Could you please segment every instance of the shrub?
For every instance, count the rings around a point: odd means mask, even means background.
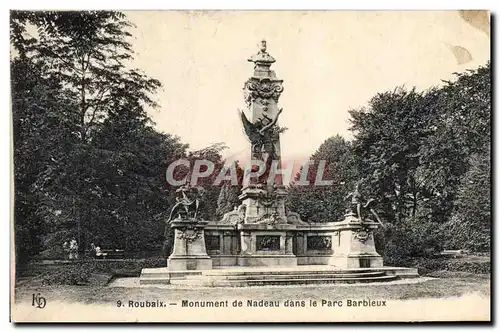
[[[85,285],[93,282],[97,279],[100,284],[104,278],[94,278],[97,275],[108,275],[109,279],[113,277],[121,276],[138,277],[143,268],[166,267],[166,259],[163,257],[153,257],[147,259],[125,260],[84,260],[67,263],[57,264],[47,264],[43,265],[37,264],[31,264],[29,270],[33,276],[38,275],[41,279],[42,284],[47,285]],[[35,274],[33,271],[39,271]]]
[[[56,267],[47,271],[42,275],[41,282],[44,285],[85,285],[89,283],[92,274],[95,268],[90,264],[64,264]]]
[[[491,269],[491,262],[487,261],[468,261],[464,259],[436,258],[417,258],[413,259],[410,266],[417,267],[419,270],[419,274],[424,275],[436,271],[443,270],[453,272],[467,272],[477,274],[489,274]]]
[[[442,226],[435,222],[419,219],[412,221],[408,220],[402,225],[396,225],[391,223],[387,223],[375,233],[375,239],[378,251],[384,258],[388,265],[405,266],[410,266],[412,263],[412,258],[419,257],[431,257],[436,253],[442,250],[443,235],[442,234]]]

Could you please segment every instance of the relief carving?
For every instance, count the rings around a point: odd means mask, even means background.
[[[370,235],[370,232],[365,229],[363,229],[354,233],[354,238],[358,240],[362,243],[365,243],[368,239]]]
[[[278,102],[280,96],[283,91],[282,80],[272,80],[268,78],[261,78],[253,77],[245,82],[244,88],[244,96],[245,102],[249,108],[252,102],[260,98],[265,99],[272,99],[276,102]]]

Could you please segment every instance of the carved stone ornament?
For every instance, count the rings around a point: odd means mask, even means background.
[[[191,229],[185,228],[179,229],[180,232],[176,235],[177,239],[182,239],[187,241],[188,242],[193,242],[200,238],[203,231],[202,229],[198,228]],[[189,234],[188,232],[189,230],[193,231]]]
[[[299,214],[294,212],[289,212],[287,215],[287,223],[291,224],[300,225],[308,225],[310,224],[302,220]]]
[[[368,239],[370,235],[370,232],[365,229],[363,229],[356,232],[355,231],[354,237],[360,241],[361,243],[365,243]]]
[[[263,39],[259,48],[259,52],[248,59],[248,61],[255,63],[257,65],[265,65],[269,66],[276,61],[267,51],[267,42]]]
[[[224,214],[223,218],[218,222],[221,224],[236,225],[242,222],[243,220],[244,214],[242,218],[242,216],[240,212],[236,210],[234,210]]]
[[[271,98],[278,102],[280,96],[283,91],[282,80],[272,80],[268,78],[263,78],[253,77],[245,82],[244,89],[244,96],[246,104],[250,106],[252,102],[259,98],[265,99],[269,99]]]
[[[257,235],[256,238],[256,249],[259,251],[264,250],[275,251],[280,250],[280,236],[270,235]]]
[[[272,213],[268,213],[264,214],[255,220],[254,222],[262,224],[274,225],[275,224],[281,224],[286,223],[286,220],[280,216],[278,212],[274,212]]]

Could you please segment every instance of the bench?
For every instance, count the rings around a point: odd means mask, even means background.
[[[438,254],[440,255],[438,256],[445,257],[451,257],[455,258],[465,256],[468,254],[466,250],[444,250]]]
[[[103,249],[105,250],[100,250],[101,254],[102,255],[97,256],[96,254],[95,258],[100,259],[122,259],[125,257],[124,250],[118,249]]]

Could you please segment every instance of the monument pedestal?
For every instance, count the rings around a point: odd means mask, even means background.
[[[169,271],[203,270],[207,270],[212,269],[212,259],[207,255],[204,234],[204,228],[208,222],[194,219],[176,219],[171,221],[171,227],[175,230],[175,235],[173,251],[167,261]]]
[[[373,231],[378,228],[379,224],[372,221],[368,221],[360,223],[358,219],[350,214],[341,222],[336,224],[336,233],[333,241],[334,245],[333,250],[333,255],[329,260],[329,264],[339,268],[377,268],[383,266],[383,259],[376,251],[374,240]]]
[[[240,233],[241,245],[241,249],[238,261],[238,266],[269,266],[292,267],[297,265],[297,259],[293,252],[293,231],[296,227],[295,225],[279,224],[241,224],[237,226]]]

